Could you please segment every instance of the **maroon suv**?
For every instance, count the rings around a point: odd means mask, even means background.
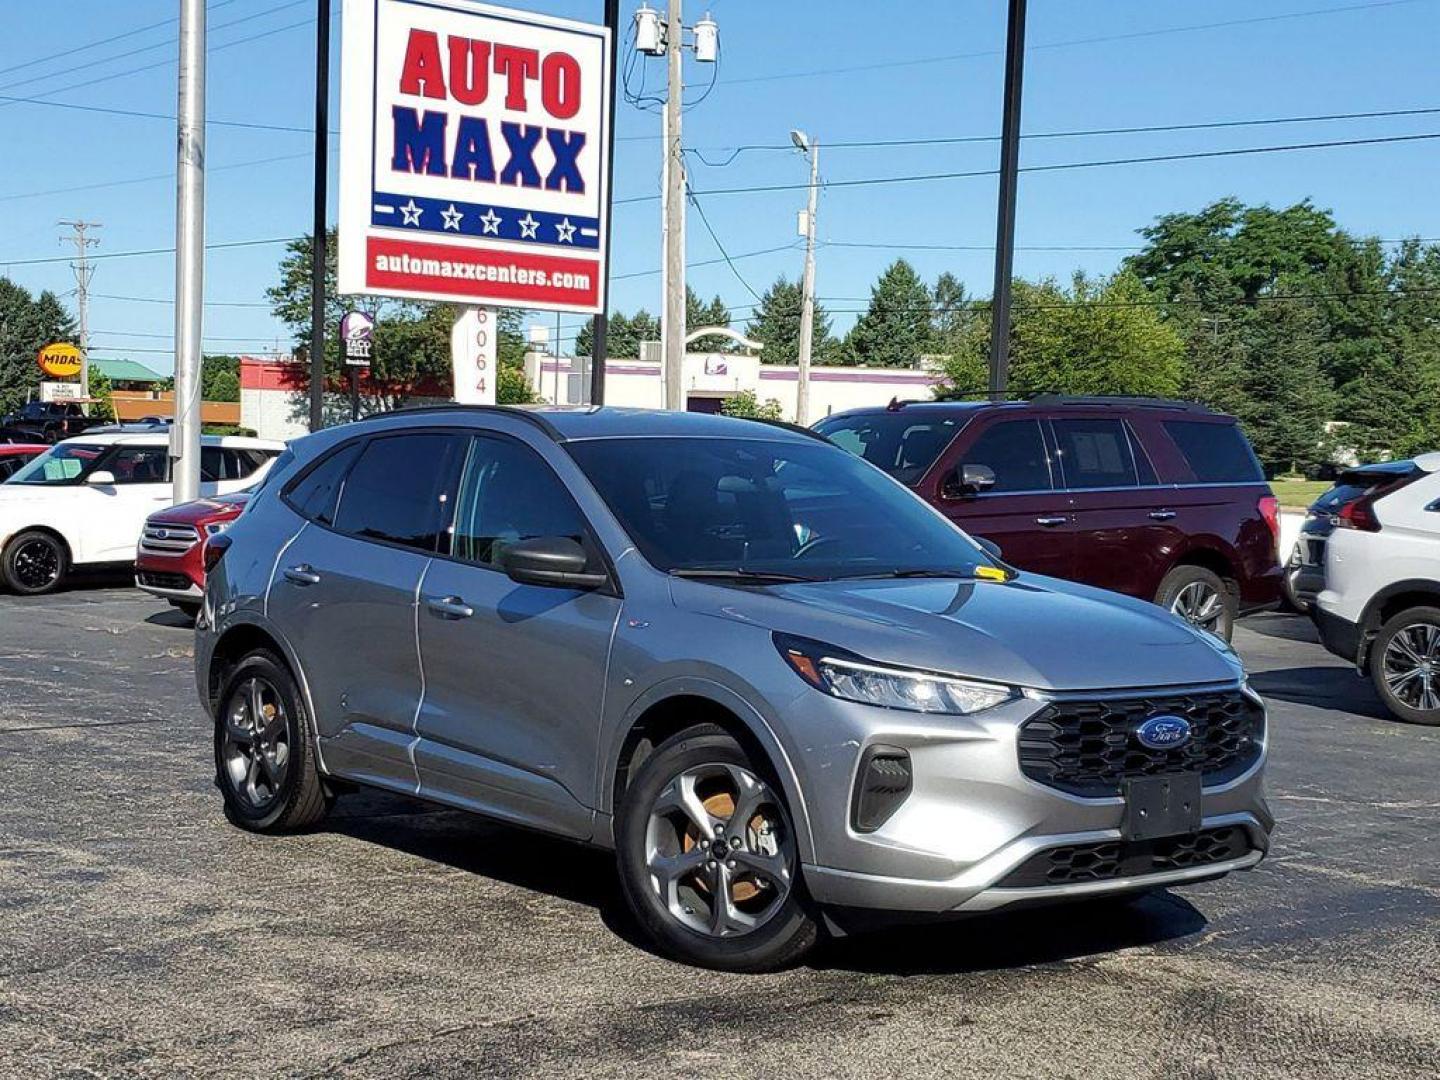
[[[892,474],[972,534],[996,543],[1007,561],[1034,572],[1071,579],[1153,601],[1228,640],[1237,614],[1278,603],[1283,575],[1277,559],[1278,504],[1236,419],[1189,403],[1129,398],[1081,398],[1046,395],[1022,402],[893,402],[887,407],[836,413],[813,426],[836,443]]]

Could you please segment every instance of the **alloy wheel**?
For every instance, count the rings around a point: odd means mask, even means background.
[[[1191,624],[1213,633],[1219,628],[1225,609],[1223,597],[1205,581],[1191,581],[1177,593],[1170,606],[1171,611]]]
[[[27,590],[42,591],[54,584],[60,575],[61,567],[60,553],[52,541],[37,537],[22,542],[12,556],[12,570],[15,580]]]
[[[252,677],[234,689],[223,712],[222,760],[226,777],[234,794],[252,810],[258,812],[268,808],[280,794],[291,757],[289,726],[283,701],[276,687],[264,678]]]
[[[755,774],[735,764],[717,763],[691,767],[672,779],[653,803],[647,825],[645,855],[651,886],[668,914],[685,927],[713,938],[734,938],[756,931],[785,906],[794,880],[795,853],[788,822],[778,797]]]
[[[1392,635],[1385,649],[1383,659],[1383,676],[1390,693],[1403,704],[1416,710],[1429,711],[1440,707],[1440,627],[1430,623],[1414,623],[1401,628]]]

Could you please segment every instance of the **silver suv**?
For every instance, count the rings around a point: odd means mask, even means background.
[[[1226,644],[1146,602],[1013,570],[886,474],[807,431],[711,416],[612,409],[579,411],[452,407],[406,411],[296,441],[229,531],[209,542],[209,583],[196,637],[198,691],[214,718],[217,777],[231,821],[272,833],[319,823],[338,790],[358,781],[612,849],[633,914],[663,950],[693,963],[741,971],[774,968],[801,956],[820,932],[854,926],[861,911],[973,914],[1024,901],[1081,899],[1218,877],[1261,861],[1272,822],[1262,793],[1266,712]]]

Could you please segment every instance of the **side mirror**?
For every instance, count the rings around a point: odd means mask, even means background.
[[[964,464],[947,476],[942,486],[942,496],[948,498],[959,498],[969,495],[975,495],[994,486],[996,479],[993,469],[988,466],[980,464]]]
[[[510,579],[520,584],[573,589],[596,589],[608,582],[607,574],[586,571],[588,558],[583,547],[570,537],[538,537],[517,542],[503,551],[500,559],[502,567]]]
[[[89,474],[86,480],[87,484],[93,486],[112,486],[116,484],[116,479],[113,473],[107,470],[99,470]]]
[[[996,560],[1003,561],[1003,556],[1000,546],[992,540],[983,537],[971,535],[971,538],[977,545],[989,555]]]

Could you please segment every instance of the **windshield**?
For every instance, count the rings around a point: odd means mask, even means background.
[[[844,449],[877,466],[904,483],[913,484],[921,478],[963,425],[961,419],[951,416],[924,415],[903,410],[893,412],[831,417],[814,424],[816,430]]]
[[[103,446],[65,443],[53,447],[36,458],[5,482],[9,484],[22,484],[41,485],[75,483],[88,471],[105,450]]]
[[[971,577],[978,565],[995,565],[968,537],[920,500],[862,461],[819,442],[792,443],[738,438],[654,438],[582,440],[566,446],[648,561],[658,569],[673,573],[727,571],[818,580],[863,576],[926,575]]]

